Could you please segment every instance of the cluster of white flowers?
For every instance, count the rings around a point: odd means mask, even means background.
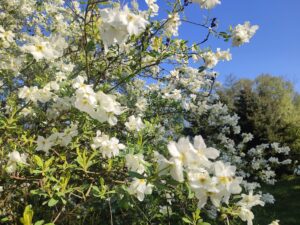
[[[104,158],[111,158],[119,155],[119,151],[125,149],[125,145],[121,144],[120,144],[118,139],[114,137],[110,138],[108,135],[100,133],[102,132],[97,130],[96,137],[93,138],[93,142],[90,146],[94,149],[98,149],[99,148]]]
[[[18,93],[19,98],[24,99],[27,101],[25,102],[33,101],[31,102],[35,103],[38,101],[42,103],[45,103],[57,96],[52,92],[60,90],[59,89],[59,84],[55,81],[51,81],[53,82],[49,82],[45,87],[40,89],[36,86],[29,87],[25,86],[19,89],[19,95]]]
[[[237,204],[239,207],[240,205],[239,212],[239,216],[243,221],[247,221],[247,223],[248,225],[252,225],[252,220],[254,219],[254,215],[251,210],[252,207],[258,205],[264,206],[265,203],[261,200],[261,195],[253,195],[253,193],[251,190],[250,193],[248,195],[244,194],[240,195],[242,196],[242,198]]]
[[[15,34],[11,31],[10,30],[6,31],[4,29],[0,24],[0,47],[1,45],[2,44],[4,48],[7,48],[11,45],[10,44],[14,42],[14,40]]]
[[[256,25],[251,26],[250,22],[248,21],[243,24],[244,25],[239,24],[233,29],[232,34],[232,45],[235,46],[239,46],[245,43],[249,43],[250,40],[256,32],[260,26]]]
[[[178,31],[179,27],[181,24],[180,17],[178,13],[169,14],[169,16],[168,21],[166,23],[164,28],[166,36],[170,37],[173,36],[178,36]]]
[[[26,162],[27,158],[27,154],[23,153],[21,155],[18,151],[14,150],[8,154],[8,160],[6,168],[6,171],[9,173],[14,173],[16,171],[18,162],[19,163],[22,164],[27,164]]]
[[[154,186],[153,184],[149,183],[146,179],[134,178],[133,178],[127,190],[129,194],[134,195],[138,198],[139,201],[143,201],[145,196],[146,195],[150,195]],[[146,168],[145,169],[146,162],[143,155],[139,153],[140,154],[128,154],[125,156],[126,166],[129,170],[137,173],[142,174],[145,172]],[[143,175],[146,176],[146,174]]]
[[[205,206],[209,198],[214,206],[219,207],[222,202],[228,203],[231,194],[239,194],[242,190],[240,186],[243,178],[235,176],[235,167],[228,164],[225,164],[221,161],[210,161],[216,159],[220,154],[218,150],[206,146],[201,136],[196,136],[192,145],[188,138],[180,138],[177,143],[175,142],[169,142],[168,149],[172,157],[168,160],[158,153],[156,153],[156,156],[159,169],[164,174],[168,171],[173,178],[179,182],[183,182],[185,180],[184,173],[186,173],[190,185],[198,200],[198,207],[201,208]]]
[[[108,46],[109,47],[114,44],[122,45],[125,43],[129,36],[134,35],[136,36],[142,33],[146,28],[149,23],[142,14],[136,14],[130,11],[130,9],[126,6],[122,9],[117,7],[113,8],[106,8],[101,10],[100,14],[102,19],[100,30],[101,36],[105,49],[108,50]]]
[[[47,138],[46,138],[42,136],[38,136],[36,150],[46,152],[44,153],[49,154],[49,150],[55,145],[66,146],[72,141],[72,138],[78,135],[78,129],[77,131],[78,125],[76,124],[71,124],[71,126],[65,129],[64,132],[57,132],[52,134]]]
[[[106,94],[101,91],[95,93],[91,85],[84,84],[84,80],[85,80],[82,76],[78,76],[74,81],[73,86],[76,90],[76,98],[74,103],[75,107],[81,111],[88,113],[91,117],[101,122],[107,122],[111,125],[115,125],[118,121],[115,115],[119,115],[123,113],[123,109],[119,103],[115,100],[116,96]]]

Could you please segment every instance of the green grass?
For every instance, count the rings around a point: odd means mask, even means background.
[[[264,207],[257,206],[254,210],[256,217],[253,224],[258,225],[265,225],[269,224],[272,220],[279,219],[280,221],[280,225],[300,225],[300,177],[288,176],[279,181],[273,186],[267,186],[263,187],[263,191],[271,193],[276,199],[274,205],[268,204]]]

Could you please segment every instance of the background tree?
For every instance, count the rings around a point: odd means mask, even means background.
[[[250,132],[255,136],[251,143],[253,145],[271,142],[279,142],[290,147],[295,158],[299,157],[300,147],[299,143],[300,139],[300,135],[299,131],[300,127],[300,118],[299,114],[300,110],[299,103],[299,95],[294,89],[293,85],[290,81],[286,81],[283,77],[277,77],[267,74],[262,74],[253,80],[243,79],[229,83],[224,87],[216,91],[220,94],[221,101],[227,104],[231,112],[236,113],[240,118],[239,123],[242,129],[246,132]]]

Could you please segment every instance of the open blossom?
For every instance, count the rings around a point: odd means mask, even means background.
[[[279,220],[275,220],[273,221],[268,225],[279,225],[280,220],[279,222]]]
[[[123,45],[125,43],[129,36],[134,35],[138,35],[142,33],[146,28],[149,23],[142,15],[135,14],[129,10],[129,9],[126,5],[123,9],[117,8],[106,8],[101,10],[100,15],[101,13],[102,23],[100,29],[100,31],[104,46],[106,50],[112,45],[115,44]]]
[[[139,201],[143,201],[145,197],[145,195],[148,195],[152,193],[153,185],[148,183],[147,185],[147,179],[142,179],[134,178],[134,180],[133,180],[128,188],[128,193],[132,195],[136,195]]]
[[[126,128],[130,131],[138,131],[138,132],[143,129],[145,128],[145,126],[140,117],[136,117],[133,115],[128,118],[128,122],[125,123]]]
[[[208,200],[209,199],[215,207],[219,207],[221,203],[223,197],[221,192],[217,189],[215,181],[214,181],[209,184],[211,185],[204,189],[198,189],[195,191],[195,195],[198,200],[198,208],[203,208],[206,204]]]
[[[54,144],[53,136],[51,137],[45,138],[42,136],[38,136],[37,142],[37,146],[36,150],[39,151],[44,151],[47,155],[49,152],[49,151]]]
[[[172,156],[169,160],[172,164],[170,172],[172,177],[179,182],[183,182],[184,180],[183,172],[184,170],[184,166],[188,166],[191,162],[197,158],[197,155],[195,150],[192,145],[189,141],[188,138],[180,138],[177,143],[175,142],[170,142],[168,145],[168,149],[171,156]]]
[[[243,207],[242,206],[239,210],[239,212],[238,216],[240,217],[242,221],[247,221],[247,225],[253,225],[254,214],[253,213],[250,209]]]
[[[227,191],[224,194],[225,199],[223,199],[227,202],[230,195],[231,194],[237,194],[241,192],[242,190],[240,184],[242,182],[242,178],[240,177],[235,177],[235,173],[236,167],[228,164],[224,164],[222,161],[218,161],[214,163],[214,169],[216,178],[217,176],[218,181],[218,185],[224,187],[224,191]]]
[[[237,204],[237,205],[250,209],[254,206],[259,205],[264,206],[265,203],[261,200],[259,199],[261,199],[261,195],[253,195],[253,191],[250,191],[249,194],[250,195],[242,194],[242,198]]]
[[[200,4],[201,8],[210,9],[214,7],[219,4],[221,4],[220,0],[192,0],[192,2],[195,2]]]
[[[193,170],[189,172],[188,173],[188,178],[190,185],[193,190],[204,189],[209,189],[212,181],[212,179],[209,174],[208,171],[202,168],[198,168],[197,170]]]
[[[115,156],[119,155],[119,151],[125,149],[125,145],[121,144],[120,144],[118,139],[114,137],[110,138],[108,135],[104,134],[103,134],[99,131],[97,131],[97,133],[96,137],[93,138],[93,143],[91,146],[92,148],[97,149],[99,148],[104,158],[111,158]]]
[[[242,25],[240,24],[235,27],[232,32],[232,45],[235,46],[239,46],[245,43],[248,43],[253,36],[255,34],[259,27],[258,25],[253,25],[252,27],[249,21],[247,21]]]
[[[18,163],[27,164],[26,162],[27,158],[27,154],[23,153],[21,155],[18,151],[14,150],[14,151],[9,153],[8,156],[8,162],[6,167],[6,171],[9,173],[14,173],[16,171]]]
[[[58,36],[54,35],[55,36],[51,36],[49,39],[45,39],[38,36],[31,37],[29,42],[20,48],[25,52],[32,54],[34,58],[38,61],[44,58],[48,60],[50,60],[55,59],[62,56],[63,52],[63,51],[68,45],[63,37]]]

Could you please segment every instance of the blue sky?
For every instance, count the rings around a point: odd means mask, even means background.
[[[258,24],[260,28],[250,43],[237,48],[232,48],[233,61],[221,63],[215,68],[220,74],[219,80],[224,80],[225,75],[232,74],[239,78],[253,78],[258,75],[264,73],[269,73],[273,75],[282,76],[294,83],[296,90],[300,91],[300,0],[221,0],[222,4],[209,11],[205,10],[201,10],[198,4],[191,4],[186,8],[185,13],[188,20],[201,23],[205,16],[216,17],[219,21],[219,31],[226,30],[231,25],[236,25],[248,20],[253,24]],[[180,37],[192,42],[196,42],[203,39],[206,35],[205,30],[200,27],[184,23],[180,29]],[[231,47],[229,43],[225,43],[221,40],[212,37],[204,46],[210,46],[214,49],[219,46],[222,50]],[[161,7],[161,14],[165,8],[164,4],[165,0],[156,0]],[[139,3],[145,0],[138,0]]]
[[[231,24],[235,25],[247,20],[254,24],[258,24],[260,28],[250,43],[238,48],[232,48],[233,61],[221,63],[215,68],[221,73],[220,79],[222,80],[227,75],[231,73],[238,77],[243,77],[252,78],[262,73],[268,73],[275,75],[283,76],[294,83],[296,89],[300,92],[300,0],[223,0],[221,4],[209,12],[202,11],[199,14],[199,8],[194,4],[190,5],[186,11],[186,15],[190,20],[201,21],[204,15],[208,15],[219,18],[219,30],[225,29]],[[199,35],[195,31],[201,35],[202,29],[184,25],[182,29],[183,37],[187,38],[191,40]],[[224,43],[220,40],[210,39],[207,44],[213,47],[218,46],[225,48],[230,47],[228,43]]]

